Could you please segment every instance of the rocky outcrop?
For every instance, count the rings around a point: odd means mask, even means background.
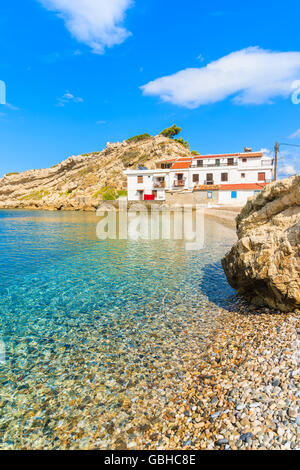
[[[268,185],[264,191],[247,203],[237,218],[237,227],[238,241],[223,259],[222,264],[228,280],[231,286],[253,303],[259,305],[264,305],[287,312],[300,307],[300,174]]]
[[[57,210],[96,210],[103,198],[104,191],[112,189],[116,192],[126,188],[126,179],[123,174],[124,169],[142,167],[155,168],[155,163],[164,158],[180,156],[191,156],[189,150],[182,145],[168,138],[159,135],[155,137],[148,137],[141,139],[133,139],[119,143],[108,143],[105,150],[83,155],[69,157],[64,161],[49,169],[31,170],[18,174],[9,174],[0,179],[0,208],[11,208]]]

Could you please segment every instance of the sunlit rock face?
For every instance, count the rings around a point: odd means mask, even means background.
[[[231,286],[253,303],[259,305],[264,305],[287,312],[300,308],[300,198],[300,174],[271,184],[257,197],[250,199],[237,218],[237,227],[238,241],[223,259],[222,264],[228,280]]]
[[[148,136],[142,139],[133,138],[126,141],[115,143],[108,143],[104,150],[76,156],[72,156],[51,168],[26,171],[22,173],[9,173],[0,179],[0,208],[14,208],[52,210],[78,210],[95,211],[101,201],[109,198],[112,191],[116,197],[119,191],[126,189],[126,178],[123,173],[125,169],[134,169],[145,165],[148,169],[155,168],[155,163],[163,159],[184,156],[192,156],[189,150],[181,144],[169,138],[159,135],[155,137]]]

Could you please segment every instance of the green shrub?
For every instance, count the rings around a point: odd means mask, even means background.
[[[19,174],[19,172],[11,172],[9,173],[8,173],[4,176],[8,176],[15,175]]]
[[[101,200],[115,200],[117,197],[117,193],[114,187],[104,186],[93,195],[93,196],[96,200],[99,196],[100,197],[103,199]]]
[[[126,196],[126,198],[128,194],[127,190],[118,190],[117,193],[118,197]]]
[[[189,146],[188,142],[183,140],[184,139],[180,137],[173,140],[187,148],[189,148]]]
[[[115,188],[108,186],[104,186],[93,195],[93,198],[97,199],[100,197],[103,201],[115,200],[122,196],[127,196],[127,191],[125,190],[116,190]]]
[[[113,188],[108,188],[102,195],[102,199],[105,201],[112,200],[116,200],[117,198],[117,193],[115,189]]]
[[[98,190],[93,196],[94,199],[98,199],[99,196],[102,195],[102,190]]]
[[[24,200],[31,200],[31,199],[35,200],[39,200],[46,196],[50,194],[50,192],[46,190],[43,190],[39,191],[34,191],[29,194],[24,196],[18,199],[21,201]]]
[[[167,128],[160,132],[160,135],[162,135],[166,137],[172,138],[179,134],[180,133],[182,129],[181,128],[176,126],[176,124],[174,124],[174,125],[168,128]]]
[[[146,133],[144,134],[143,134],[131,137],[132,138],[127,139],[127,142],[137,142],[151,138],[150,134]]]
[[[193,150],[192,152],[191,150],[191,154],[196,156],[199,155],[200,155],[197,151]]]

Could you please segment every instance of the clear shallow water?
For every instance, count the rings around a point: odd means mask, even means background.
[[[209,220],[205,224],[205,248],[200,251],[186,251],[184,242],[174,241],[99,241],[96,237],[96,225],[99,220],[94,213],[0,211],[0,333],[6,349],[6,362],[0,366],[0,444],[2,448],[142,448],[150,444],[145,436],[168,402],[180,391],[180,384],[190,367],[197,367],[195,360],[214,324],[214,316],[219,314],[218,306],[226,305],[227,299],[234,293],[226,281],[219,261],[235,240],[235,233]]]

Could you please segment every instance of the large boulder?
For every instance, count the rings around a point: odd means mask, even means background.
[[[237,227],[238,241],[223,259],[222,264],[230,285],[251,302],[257,305],[265,305],[286,312],[291,311],[300,307],[300,174],[290,178],[272,183],[266,187],[264,191],[248,202],[236,219]]]

